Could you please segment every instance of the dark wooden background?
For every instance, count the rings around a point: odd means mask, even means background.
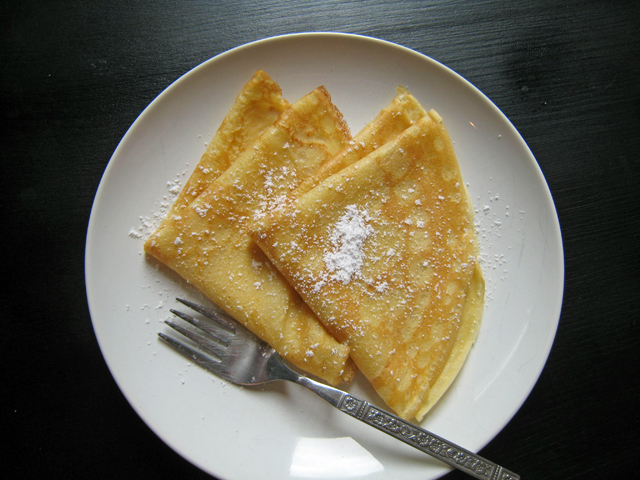
[[[639,318],[640,90],[640,3],[635,1],[365,1],[137,1],[133,0],[73,1],[12,0],[0,2],[0,200],[2,227],[3,286],[0,290],[2,374],[3,478],[209,478],[165,446],[136,415],[117,388],[104,363],[91,326],[84,286],[84,241],[92,201],[103,172],[117,144],[142,110],[171,82],[206,59],[241,44],[279,34],[310,31],[339,31],[378,37],[410,47],[448,65],[482,90],[510,119],[528,143],[543,170],[555,200],[563,232],[566,267],[565,297],[558,333],[547,365],[528,400],[506,428],[480,453],[519,472],[524,479],[636,478],[640,456]],[[454,471],[446,479],[465,478]]]

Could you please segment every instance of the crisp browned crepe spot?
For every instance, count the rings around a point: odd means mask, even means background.
[[[482,276],[476,260],[476,242],[472,210],[450,139],[438,114],[434,111],[370,154],[328,178],[300,197],[287,209],[253,224],[252,237],[336,338],[352,347],[351,356],[385,402],[403,418],[422,417],[453,380],[474,340],[483,304]]]

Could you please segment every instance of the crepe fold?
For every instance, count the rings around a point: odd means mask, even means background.
[[[361,159],[323,180],[284,209],[252,224],[251,236],[334,336],[352,349],[350,355],[384,401],[403,418],[422,418],[455,378],[476,336],[484,302],[484,285],[477,259],[477,249],[472,206],[465,188],[451,141],[439,115],[431,112]]]
[[[302,180],[301,184],[296,188],[295,196],[300,196],[314,187],[323,180],[359,160],[399,134],[411,125],[428,114],[417,100],[406,88],[399,86],[397,94],[389,104],[384,108],[370,121],[364,127],[346,147],[319,168],[317,172]]]
[[[170,209],[168,217],[179,214],[180,210],[187,206],[209,186],[221,173],[225,171],[242,152],[252,145],[265,130],[272,125],[289,104],[282,96],[281,87],[262,70],[258,70],[237,96],[213,138],[208,142],[206,150]]]
[[[233,317],[270,344],[292,364],[333,384],[353,378],[355,367],[349,357],[350,349],[332,337],[296,292],[249,237],[246,229],[253,219],[268,216],[287,202],[301,179],[311,175],[351,140],[348,128],[326,90],[320,87],[287,108],[253,145],[241,152],[228,168],[194,200],[165,221],[161,227],[145,243],[145,251],[177,272]]]

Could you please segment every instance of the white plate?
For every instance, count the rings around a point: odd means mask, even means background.
[[[487,301],[480,335],[458,379],[421,426],[477,452],[505,426],[528,396],[545,363],[555,335],[562,302],[564,271],[562,241],[556,212],[546,182],[529,148],[505,116],[481,92],[455,73],[430,58],[403,47],[367,37],[338,34],[315,33],[276,37],[242,46],[211,59],[181,77],[148,106],[128,131],[109,162],[96,196],[89,223],[86,248],[86,287],[94,329],[105,359],[122,392],[139,415],[175,451],[208,473],[224,479],[349,478],[394,479],[437,478],[450,470],[433,459],[341,413],[298,386],[280,383],[259,389],[237,388],[190,364],[156,338],[178,294],[200,300],[197,293],[169,271],[144,258],[141,238],[158,222],[152,215],[162,213],[172,198],[169,188],[178,177],[183,185],[238,92],[257,69],[263,69],[280,84],[288,101],[294,101],[320,85],[325,85],[355,133],[395,96],[397,85],[406,85],[426,108],[434,108],[442,115],[456,149],[463,173],[476,208],[487,287]],[[364,380],[358,376],[348,391],[381,403]]]

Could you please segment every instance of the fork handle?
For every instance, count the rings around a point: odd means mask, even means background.
[[[357,397],[302,376],[293,381],[309,389],[341,411],[402,441],[433,457],[478,479],[491,480],[519,480],[520,476],[498,465],[455,444],[410,423]]]

